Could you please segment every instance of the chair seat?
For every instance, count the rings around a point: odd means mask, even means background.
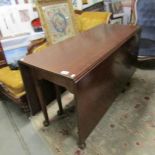
[[[16,98],[21,96],[25,94],[24,87],[21,75],[19,70],[12,70],[8,67],[4,67],[0,69],[0,82],[4,89],[16,97]]]

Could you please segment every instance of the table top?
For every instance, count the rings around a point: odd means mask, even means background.
[[[77,80],[100,63],[114,52],[125,43],[128,39],[132,37],[138,29],[138,27],[137,26],[127,25],[129,26],[121,25],[104,25],[104,24],[96,27],[88,31],[79,34],[60,43],[50,46],[42,51],[42,52],[37,53],[26,56],[22,62],[20,62],[46,71],[65,76],[74,80]]]

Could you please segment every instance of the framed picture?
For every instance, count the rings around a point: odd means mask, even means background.
[[[50,44],[54,44],[62,41],[75,35],[77,31],[76,30],[76,25],[74,19],[73,13],[72,2],[69,0],[45,0],[38,0],[36,4],[39,14],[41,19],[42,25],[44,29],[47,40]]]

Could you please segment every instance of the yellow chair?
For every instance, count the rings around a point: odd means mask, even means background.
[[[79,33],[80,32],[86,31],[92,28],[98,26],[96,25],[104,24],[108,24],[110,19],[111,13],[109,12],[85,12],[79,15],[77,13],[75,16],[78,29]]]
[[[26,112],[28,111],[28,105],[26,99],[26,93],[24,89],[24,83],[23,83],[21,75],[20,70],[11,70],[8,66],[0,69],[0,92],[4,94],[14,101],[20,105],[22,109]],[[75,15],[77,23],[78,31],[80,32],[88,30],[98,25],[103,23],[107,24],[109,21],[110,16],[111,14],[107,12],[85,12],[80,15]],[[28,48],[29,54],[39,52],[48,47],[48,45],[45,39],[37,41],[36,41]]]
[[[26,98],[26,93],[24,89],[24,86],[20,71],[21,70],[11,70],[10,67],[6,66],[7,67],[0,68],[0,92],[12,100],[20,106],[22,110],[26,113],[30,111],[29,110]],[[39,52],[43,49],[47,47],[47,43],[45,39],[41,39],[36,41],[31,44],[28,50],[28,54]]]

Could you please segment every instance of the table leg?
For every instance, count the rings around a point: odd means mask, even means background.
[[[61,94],[60,87],[57,85],[55,85],[56,92],[56,96],[58,104],[59,109],[57,113],[59,114],[57,115],[63,115],[64,113],[63,107],[62,107]]]
[[[86,143],[84,142],[79,142],[78,144],[79,148],[83,150],[84,149],[86,148]]]
[[[40,103],[42,110],[45,120],[43,121],[43,125],[46,126],[50,125],[49,124],[49,119],[46,106],[44,96],[42,92],[42,82],[44,81],[40,80],[35,80],[37,81],[36,84],[36,88],[38,95]]]

